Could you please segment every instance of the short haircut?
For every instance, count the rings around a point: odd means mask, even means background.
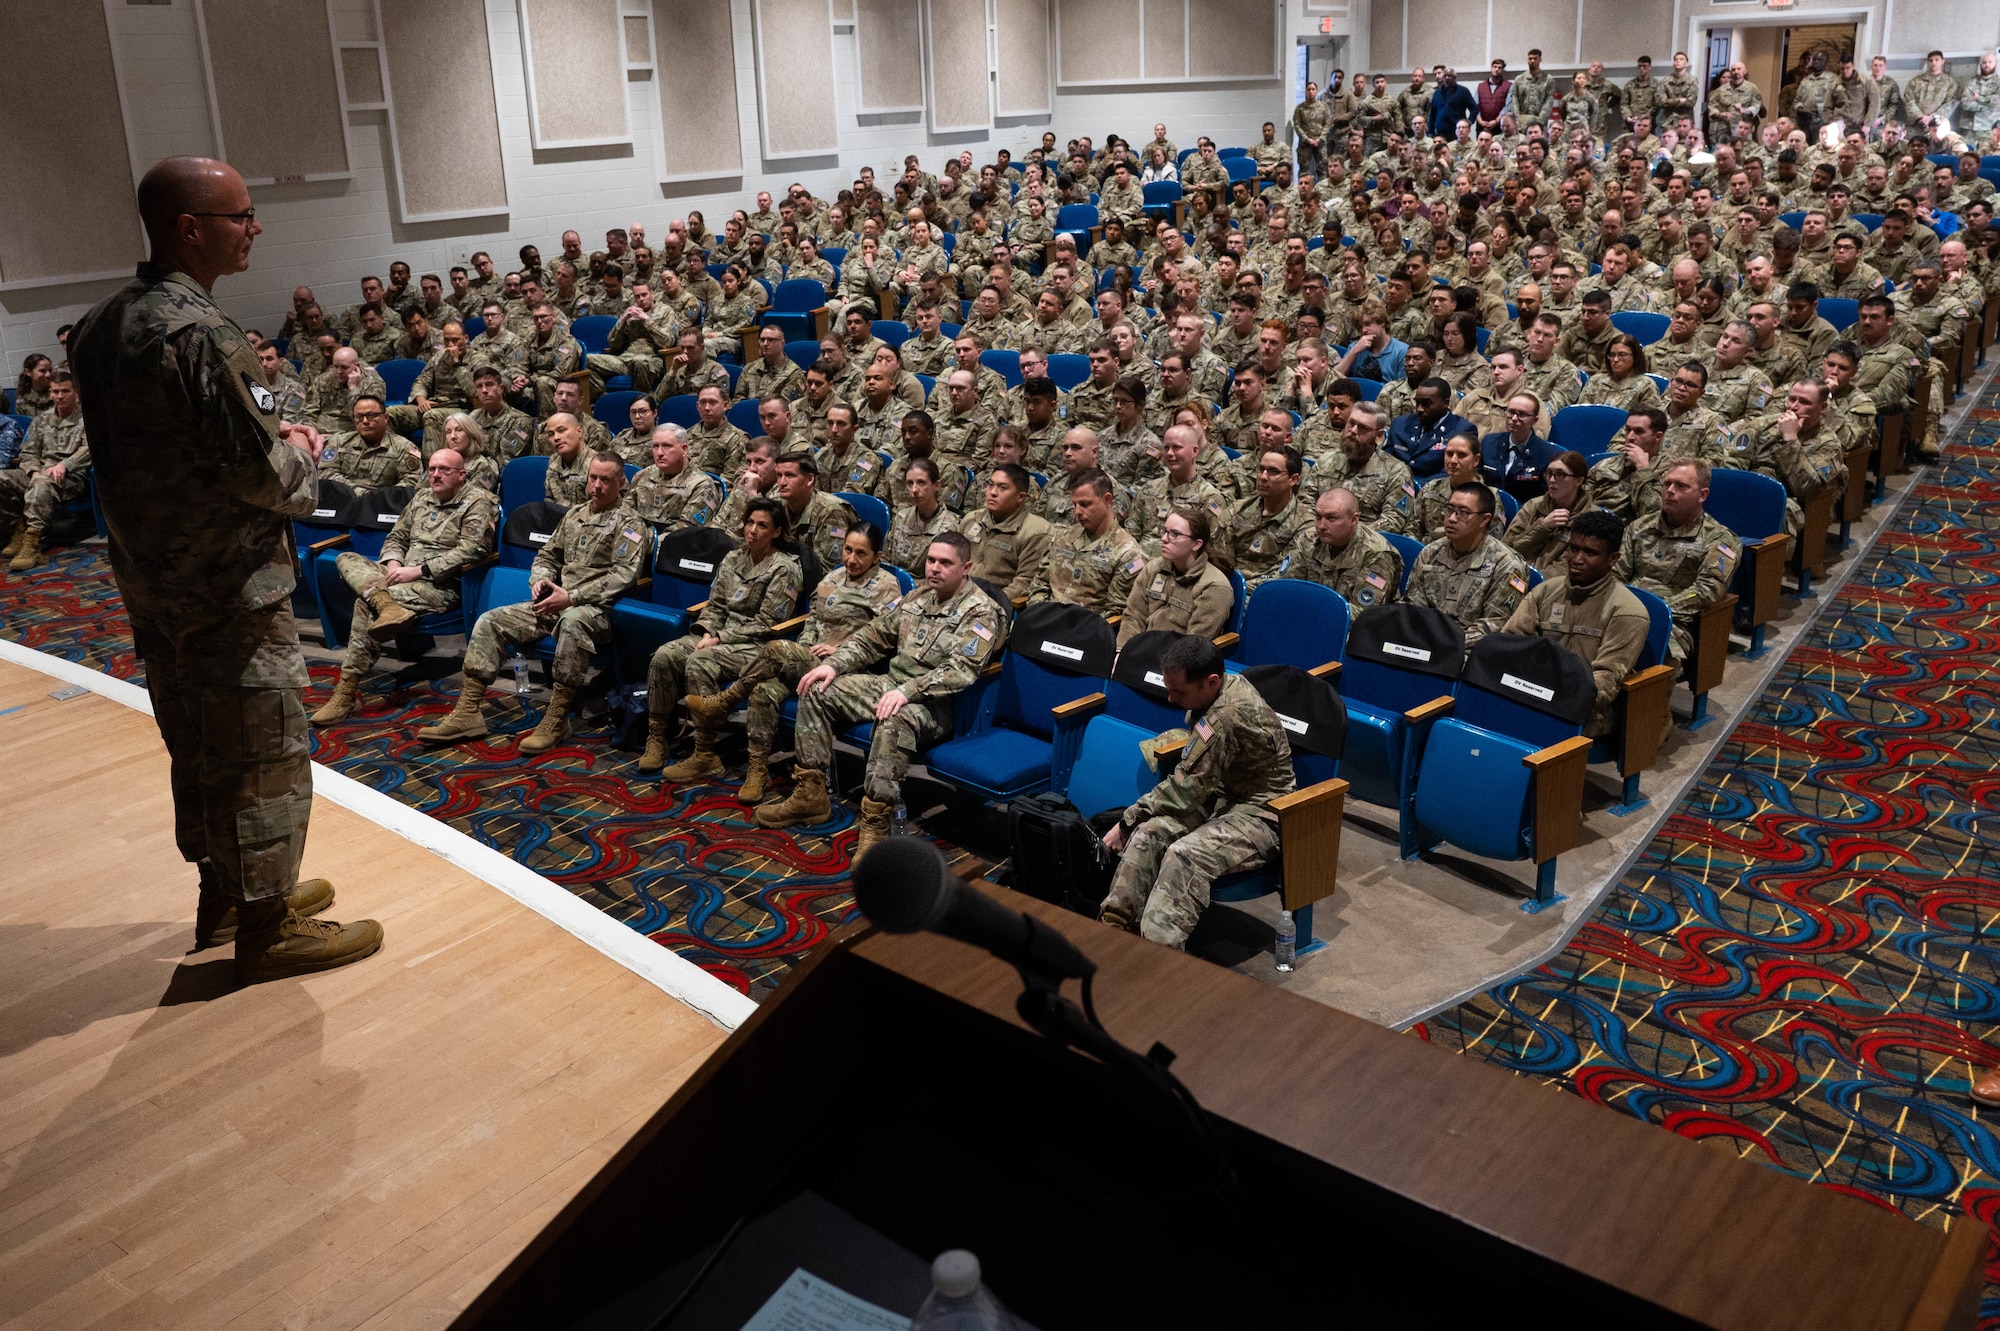
[[[1166,648],[1161,657],[1161,671],[1163,676],[1169,673],[1179,674],[1185,682],[1203,681],[1222,674],[1224,669],[1224,659],[1221,651],[1212,640],[1199,635],[1189,634],[1180,636]]]
[[[1482,482],[1470,481],[1454,485],[1451,490],[1452,495],[1465,494],[1473,497],[1478,512],[1484,515],[1490,515],[1495,512],[1497,504],[1494,491]]]
[[[801,450],[787,452],[778,458],[778,466],[790,465],[796,467],[801,474],[807,477],[817,479],[818,467],[810,452]]]
[[[1100,497],[1109,497],[1113,492],[1113,482],[1105,471],[1097,467],[1088,467],[1072,476],[1067,487],[1068,492],[1072,494],[1078,490],[1087,488]]]
[[[1026,469],[1014,463],[1003,463],[993,468],[993,475],[1006,477],[1015,488],[1025,493],[1029,491],[1031,482]]]
[[[905,468],[905,479],[921,470],[931,481],[936,482],[940,479],[940,468],[933,458],[926,457],[910,459]]]
[[[1712,465],[1705,459],[1697,456],[1685,455],[1663,461],[1661,468],[1661,476],[1677,468],[1685,466],[1695,469],[1697,486],[1705,490],[1710,487],[1712,478]]]
[[[1663,436],[1669,427],[1669,421],[1665,411],[1657,407],[1644,407],[1628,411],[1628,420],[1632,417],[1639,417],[1647,420],[1651,429]]]
[[[940,544],[946,545],[952,549],[957,559],[963,562],[970,562],[972,547],[970,540],[961,532],[954,530],[946,530],[932,537],[926,548]]]
[[[1595,508],[1575,516],[1571,523],[1572,542],[1578,538],[1591,538],[1603,542],[1607,550],[1615,554],[1621,548],[1625,525],[1622,520],[1612,513],[1602,508]]]

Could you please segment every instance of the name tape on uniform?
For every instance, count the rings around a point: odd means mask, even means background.
[[[714,563],[698,561],[681,557],[677,562],[679,567],[686,570],[710,574],[714,573],[716,567]]]
[[[1508,673],[1503,673],[1501,679],[1503,685],[1537,698],[1543,701],[1551,701],[1555,696],[1555,691]]]
[[[1085,655],[1083,650],[1056,643],[1045,639],[1041,644],[1041,650],[1046,653],[1058,656],[1068,660],[1077,661],[1083,660]]]
[[[1412,647],[1397,643],[1384,641],[1381,648],[1387,654],[1426,662],[1432,659],[1432,653],[1427,649]]]

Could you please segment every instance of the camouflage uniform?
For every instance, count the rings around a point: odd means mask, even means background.
[[[1294,496],[1275,514],[1265,513],[1261,496],[1253,494],[1235,504],[1227,525],[1231,540],[1223,549],[1230,555],[1249,592],[1270,578],[1288,576],[1287,565],[1292,551],[1302,535],[1310,539],[1313,529],[1313,509]]]
[[[1234,610],[1234,590],[1227,576],[1200,554],[1185,573],[1176,572],[1162,555],[1149,560],[1134,579],[1123,608],[1117,639],[1120,648],[1143,631],[1163,630],[1212,638],[1226,630]]]
[[[1121,485],[1137,487],[1164,473],[1161,457],[1161,440],[1141,423],[1130,431],[1119,431],[1109,426],[1099,429],[1100,467]]]
[[[1501,537],[1502,542],[1547,576],[1563,570],[1571,532],[1570,526],[1548,527],[1542,521],[1555,506],[1545,493],[1523,503]],[[1586,483],[1572,511],[1572,518],[1599,505],[1593,483]],[[1617,459],[1607,459],[1600,467],[1611,465]]]
[[[1724,422],[1732,424],[1763,413],[1774,391],[1770,378],[1762,369],[1746,358],[1733,367],[1714,366],[1710,372],[1703,405],[1716,413]]]
[[[701,422],[686,430],[690,462],[698,469],[733,479],[741,472],[749,442],[748,436],[725,418],[713,426]]]
[[[609,638],[611,602],[638,581],[650,543],[647,527],[623,502],[601,513],[584,503],[570,509],[530,566],[530,587],[547,581],[563,586],[572,603],[553,617],[537,615],[528,601],[495,608],[481,615],[469,635],[463,666],[467,677],[489,683],[496,678],[508,647],[552,635],[557,639],[552,672],[555,684],[576,688],[585,682],[592,652]]]
[[[349,550],[336,556],[336,571],[355,595],[348,648],[341,669],[359,675],[371,669],[382,649],[368,634],[375,616],[367,598],[383,589],[394,602],[420,614],[442,614],[460,603],[459,577],[463,569],[494,551],[499,530],[495,497],[476,485],[465,484],[451,501],[439,501],[428,488],[421,490],[400,515],[374,561]],[[415,581],[388,585],[383,566],[389,560],[419,568],[422,576]]]
[[[1691,628],[1697,614],[1720,598],[1729,588],[1741,547],[1738,536],[1704,512],[1695,522],[1682,527],[1669,526],[1662,514],[1656,512],[1630,524],[1626,529],[1614,575],[1618,580],[1660,596],[1674,616],[1669,652],[1675,661],[1685,660],[1692,650]]]
[[[801,587],[802,575],[799,556],[774,548],[759,562],[753,562],[747,549],[731,549],[718,567],[703,609],[684,636],[661,645],[650,657],[647,692],[649,715],[656,720],[671,718],[684,692],[702,696],[720,691],[724,679],[739,676],[750,668],[778,624],[791,617]],[[700,645],[705,635],[716,638],[718,643],[705,648]]]
[[[955,410],[935,417],[933,457],[942,471],[950,467],[969,467],[976,470],[987,461],[997,423],[991,411],[984,405],[976,404],[970,411],[960,413]],[[961,504],[965,498],[961,487]]]
[[[673,309],[657,304],[651,316],[640,319],[625,318],[623,308],[613,312],[620,316],[607,338],[606,352],[587,355],[585,363],[600,386],[618,374],[629,375],[636,390],[649,391],[659,379],[665,360],[676,348],[681,319]]]
[[[1338,448],[1329,453],[1303,476],[1299,494],[1300,502],[1310,507],[1326,489],[1345,487],[1356,496],[1361,519],[1371,524],[1379,523],[1383,514],[1412,486],[1412,477],[1407,464],[1377,448],[1357,470]]]
[[[1120,820],[1128,835],[1103,910],[1138,923],[1143,937],[1169,946],[1184,947],[1218,877],[1266,864],[1279,850],[1278,823],[1270,802],[1295,790],[1290,747],[1274,712],[1245,678],[1225,674],[1219,695],[1199,717],[1189,713],[1191,736],[1176,770],[1127,809]]]
[[[798,769],[829,772],[833,739],[842,727],[857,721],[874,722],[863,789],[868,797],[888,805],[899,798],[900,785],[912,756],[921,746],[950,734],[954,696],[971,686],[1003,644],[1010,615],[969,578],[951,598],[941,601],[933,588],[923,587],[846,639],[827,661],[838,674],[825,688],[807,695],[799,702],[796,735]],[[910,702],[887,721],[875,719],[877,703],[899,689]],[[856,673],[886,659],[885,673]]]
[[[1779,423],[1781,412],[1748,422],[1731,436],[1729,466],[1745,470],[1752,470],[1781,481],[1787,490],[1786,532],[1795,539],[1803,529],[1802,504],[1814,498],[1823,487],[1843,485],[1846,472],[1840,435],[1831,418],[1825,419],[1810,437],[1802,431],[1796,441],[1785,441]]]
[[[79,498],[86,492],[91,458],[82,410],[74,410],[65,420],[51,408],[34,416],[13,467],[0,471],[0,532],[22,522],[39,537],[47,531],[59,504]],[[60,483],[39,474],[60,463],[66,470]]]
[[[529,452],[535,437],[534,422],[524,413],[512,407],[503,406],[498,412],[490,414],[481,409],[468,413],[471,419],[480,426],[486,440],[486,448],[502,468],[510,461]]]
[[[320,467],[321,478],[340,480],[360,490],[407,484],[415,480],[422,466],[419,450],[412,441],[390,429],[381,441],[372,444],[357,433],[351,431],[332,436],[323,451]]]
[[[704,526],[722,503],[721,488],[713,477],[690,464],[670,478],[656,464],[643,468],[626,489],[625,503],[642,519],[658,531],[667,532],[687,527]]]
[[[550,455],[545,475],[544,496],[545,500],[566,506],[573,506],[587,502],[587,485],[592,454],[589,449],[580,447],[571,461],[567,462],[558,454]]]
[[[307,716],[300,695],[308,679],[290,608],[295,579],[290,522],[315,508],[317,474],[309,455],[280,442],[278,403],[260,384],[259,362],[240,329],[194,280],[157,263],[142,263],[136,276],[78,320],[68,345],[109,535],[109,556],[146,673],[155,719],[168,749],[177,844],[184,858],[214,874],[214,891],[241,902],[283,896],[294,887],[311,811],[312,789]]]
[[[810,549],[818,560],[821,570],[839,567],[841,560],[841,548],[849,529],[860,521],[850,504],[829,492],[815,488],[805,508],[788,514],[792,527],[792,535],[801,550]],[[728,529],[733,532],[740,529],[740,519]]]
[[[304,410],[310,421],[325,435],[352,429],[352,407],[360,396],[372,396],[386,401],[387,393],[382,380],[372,369],[364,368],[353,386],[349,387],[337,369],[329,368],[314,379],[307,389]]]
[[[1490,534],[1468,554],[1460,556],[1445,538],[1427,544],[1412,569],[1405,595],[1408,602],[1443,611],[1464,627],[1468,648],[1488,633],[1498,631],[1529,589],[1528,564]]]
[[[838,646],[871,621],[894,610],[903,596],[901,585],[888,569],[879,566],[858,583],[851,581],[844,566],[827,575],[813,593],[808,619],[797,640],[778,639],[765,643],[749,666],[737,678],[748,692],[748,735],[753,744],[771,745],[779,731],[783,703],[794,694],[797,682],[820,662],[811,650],[814,645]]]
[[[565,327],[557,327],[544,339],[539,334],[525,346],[523,365],[520,370],[530,381],[529,391],[533,392],[537,416],[546,417],[553,409],[553,394],[555,384],[575,373],[582,365],[582,349]]]
[[[1551,577],[1522,599],[1499,631],[1539,635],[1578,655],[1591,665],[1596,687],[1596,705],[1583,733],[1596,738],[1615,731],[1623,681],[1635,666],[1650,630],[1650,617],[1640,600],[1609,572],[1579,600],[1572,597],[1567,575]]]
[[[924,518],[914,504],[906,503],[896,509],[889,532],[885,533],[882,557],[885,562],[901,568],[919,578],[923,576],[926,552],[933,539],[943,532],[957,529],[959,519],[941,502],[931,518]]]
[[[766,365],[761,358],[752,361],[743,368],[736,385],[735,397],[739,400],[758,402],[775,397],[789,400],[803,392],[804,378],[799,366],[787,356],[781,355],[775,368]]]
[[[1077,523],[1060,526],[1051,540],[1048,555],[1030,588],[1027,599],[1031,602],[1048,600],[1084,606],[1106,617],[1121,610],[1134,580],[1147,561],[1136,540],[1116,523],[1102,536],[1092,536]]]
[[[727,401],[732,393],[728,370],[712,358],[704,357],[698,366],[690,367],[675,363],[670,355],[654,387],[654,396],[658,402],[677,396],[695,396],[707,386],[717,386]]]
[[[1878,346],[1872,348],[1859,344],[1862,355],[1855,375],[1854,386],[1869,396],[1879,415],[1903,410],[1908,404],[1909,385],[1920,360],[1892,334]]]
[[[442,445],[444,427],[451,415],[470,411],[475,400],[472,374],[475,364],[470,354],[454,363],[443,349],[439,349],[430,356],[425,368],[414,380],[409,394],[410,402],[386,407],[392,428],[399,432],[422,428],[426,455]],[[433,404],[429,412],[419,412],[414,403],[418,397],[428,398]]]
[[[972,543],[971,576],[1003,587],[1010,600],[1025,596],[1044,560],[1052,535],[1052,526],[1024,501],[1008,518],[996,519],[982,506],[966,514],[957,527]]]
[[[1091,428],[1101,436],[1113,429],[1115,422],[1111,387],[1100,386],[1091,380],[1087,380],[1062,395],[1059,415],[1069,427],[1084,426]]]
[[[1159,553],[1159,541],[1166,519],[1178,508],[1205,510],[1210,514],[1212,535],[1209,550],[1229,556],[1232,548],[1230,530],[1234,506],[1216,487],[1198,473],[1187,482],[1176,485],[1168,475],[1158,475],[1137,488],[1129,515],[1122,523],[1150,557]]]
[[[1338,591],[1358,610],[1397,600],[1401,594],[1402,560],[1398,551],[1378,531],[1364,523],[1357,525],[1354,537],[1344,549],[1336,550],[1318,539],[1316,531],[1309,525],[1300,531],[1282,575],[1286,577],[1318,583]]]

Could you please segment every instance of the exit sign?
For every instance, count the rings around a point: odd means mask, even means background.
[[[1333,22],[1331,16],[1319,18],[1319,31],[1323,34],[1330,34],[1333,30]]]

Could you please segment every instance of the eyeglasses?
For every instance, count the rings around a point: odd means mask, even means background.
[[[1509,419],[1534,419],[1537,413],[1533,411],[1522,411],[1509,408],[1504,414]]]
[[[1444,516],[1446,521],[1451,521],[1454,517],[1469,521],[1486,515],[1474,508],[1452,504],[1447,506]]]
[[[246,226],[256,221],[256,211],[254,207],[244,211],[233,213],[209,212],[194,212],[186,215],[197,217],[217,218],[234,220]]]

